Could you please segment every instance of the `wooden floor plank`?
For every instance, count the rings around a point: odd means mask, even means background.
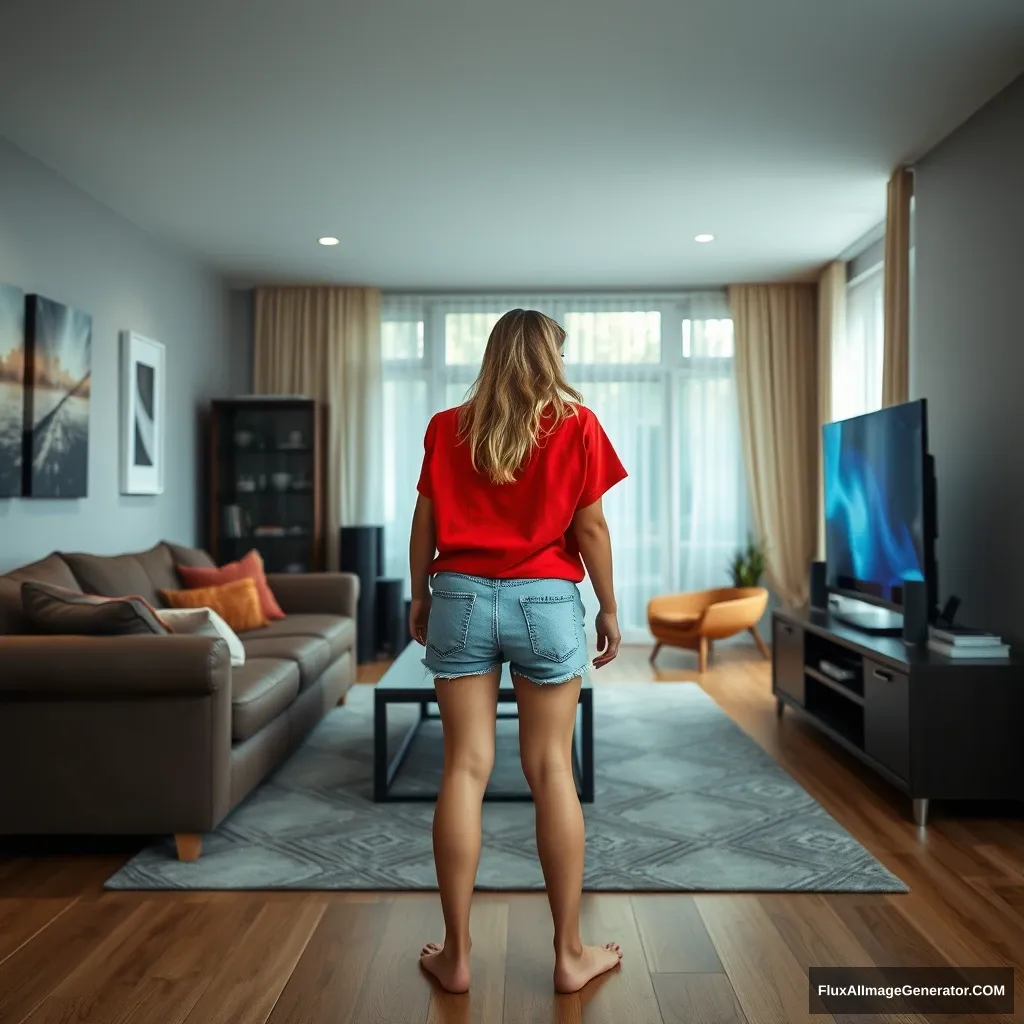
[[[426,1024],[491,1024],[502,1019],[504,1003],[509,910],[507,898],[477,895],[471,911],[472,958],[471,965],[471,992],[467,995],[453,995],[433,986]]]
[[[265,1024],[286,984],[326,909],[325,901],[305,896],[293,903],[269,902],[264,905],[235,949],[218,964],[212,979],[186,1019],[189,1024]]]
[[[797,900],[791,895],[761,895],[759,901],[799,965],[805,969],[811,966],[838,966],[853,967],[888,966],[891,961],[885,958],[880,965],[865,949],[822,895],[804,894]],[[921,1024],[925,1019],[915,1015],[897,1013],[882,1015],[858,1015],[854,1017],[834,1016],[838,1024]]]
[[[585,1020],[590,1024],[621,1024],[627,1022],[649,1021],[656,1024],[661,1021],[660,1009],[645,957],[631,899],[627,894],[602,894],[596,898],[588,894],[584,897],[581,915],[582,936],[585,943],[600,945],[610,941],[617,941],[623,949],[623,958],[619,967],[591,982],[580,994]]]
[[[269,1024],[347,1024],[355,1021],[354,1014],[360,991],[364,985],[391,912],[391,901],[372,902],[334,902],[328,906],[289,979],[269,1018]]]
[[[138,901],[118,900],[101,901],[81,900],[76,903],[37,936],[36,941],[27,943],[0,964],[0,1022],[20,1022],[32,1012],[48,995],[74,973],[97,947],[124,926],[132,927],[134,921],[145,914]]]
[[[53,922],[72,905],[77,897],[48,899],[14,898],[0,899],[0,964],[6,959]]]
[[[212,899],[187,901],[184,905],[196,906],[196,918],[189,928],[179,929],[174,942],[159,956],[123,1003],[118,1014],[111,1018],[112,1024],[183,1024],[212,981],[219,967],[245,939],[264,904],[251,898],[224,903]]]
[[[418,965],[418,951],[428,941],[441,941],[443,937],[443,923],[437,895],[432,894],[398,894],[391,905],[387,920],[351,1019],[358,1024],[425,1024],[433,984]]]
[[[757,1024],[756,1020],[748,1022],[726,975],[722,973],[701,974],[697,973],[653,974],[652,979],[664,1024]]]
[[[829,1015],[809,1015],[807,977],[756,897],[744,895],[716,895],[698,897],[696,903],[741,1006],[748,1019],[757,1024],[813,1024],[831,1020]]]
[[[723,968],[692,897],[685,895],[674,895],[666,900],[665,894],[645,894],[632,896],[632,904],[647,964],[651,973],[687,973],[708,974],[721,973]]]

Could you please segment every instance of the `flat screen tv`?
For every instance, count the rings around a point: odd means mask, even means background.
[[[921,580],[929,585],[929,606],[933,606],[935,581],[934,552],[935,521],[932,463],[928,454],[926,401],[918,400],[823,426],[823,453],[827,580],[830,591],[893,610],[902,608],[904,583]]]

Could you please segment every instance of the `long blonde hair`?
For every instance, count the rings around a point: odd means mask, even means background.
[[[543,436],[569,415],[574,414],[583,397],[566,381],[561,350],[566,337],[565,332],[556,321],[537,311],[516,308],[504,314],[491,330],[480,371],[466,402],[459,410],[459,436],[470,444],[473,468],[497,484],[511,483]]]

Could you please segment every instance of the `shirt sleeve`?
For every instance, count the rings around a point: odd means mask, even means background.
[[[627,477],[627,473],[596,416],[588,410],[582,412],[583,418],[582,429],[584,446],[586,454],[586,467],[584,485],[577,507],[584,508],[600,499],[611,487]]]
[[[419,494],[428,499],[433,500],[432,463],[432,458],[436,435],[436,418],[432,418],[429,423],[424,438],[424,455],[417,487]]]

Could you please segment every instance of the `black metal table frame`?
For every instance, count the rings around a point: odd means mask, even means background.
[[[441,716],[429,710],[435,703],[433,691],[423,691],[377,688],[374,695],[374,753],[373,796],[374,802],[435,802],[437,793],[392,794],[392,784],[422,723]],[[572,750],[573,771],[581,803],[594,803],[593,718],[593,691],[591,687],[581,687],[576,724],[574,730]],[[399,744],[394,754],[389,759],[387,747],[387,709],[390,704],[419,704],[420,713]],[[532,802],[530,792],[500,792],[485,793],[485,800],[495,802]],[[500,704],[516,703],[513,690],[500,690],[498,697],[499,709],[496,716],[500,719],[518,719],[517,711],[500,711]]]

